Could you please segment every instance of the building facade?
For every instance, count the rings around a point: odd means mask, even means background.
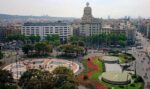
[[[6,38],[6,34],[7,30],[6,27],[0,26],[0,43],[3,42],[5,42]]]
[[[71,25],[66,23],[58,22],[54,22],[56,23],[26,23],[22,26],[21,33],[22,34],[26,36],[34,35],[37,36],[37,35],[41,37],[41,39],[43,39],[48,35],[56,34],[59,35],[60,39],[63,41],[67,41],[70,36],[72,36],[73,33]]]
[[[7,30],[7,36],[12,35],[16,35],[21,34],[21,29],[22,25],[20,24],[9,24],[6,26]]]
[[[101,23],[100,19],[94,18],[92,14],[92,9],[89,5],[89,3],[87,3],[85,9],[84,7],[84,12],[81,23],[80,24],[80,29],[79,27],[80,31],[80,35],[89,36],[91,36],[95,34],[101,33]]]
[[[97,34],[104,33],[108,34],[109,33],[121,34],[125,34],[129,42],[130,42],[133,41],[131,42],[135,41],[135,33],[136,29],[135,28],[130,21],[124,20],[112,20],[108,19],[107,21],[101,19],[95,18],[93,17],[92,13],[92,9],[89,5],[89,3],[87,3],[85,8],[84,9],[84,13],[82,18],[81,21],[80,25],[79,30],[80,35],[89,36],[95,35]]]
[[[150,23],[147,23],[147,32],[146,30],[147,34],[146,33],[147,38],[149,38],[150,40]]]

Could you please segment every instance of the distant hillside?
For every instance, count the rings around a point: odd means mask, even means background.
[[[37,20],[42,21],[40,20],[47,21],[56,21],[61,20],[72,21],[77,18],[69,17],[57,17],[43,16],[25,16],[15,15],[1,14],[0,15],[0,21],[13,21],[11,20],[16,21],[39,21]]]

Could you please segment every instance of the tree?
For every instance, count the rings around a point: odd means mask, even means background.
[[[54,89],[54,80],[55,80],[53,76],[49,71],[44,71],[35,69],[31,69],[29,70],[24,73],[23,74],[20,79],[19,81],[19,85],[23,88],[21,89]]]
[[[56,67],[54,71],[53,69],[53,73],[52,71],[53,75],[55,75],[56,79],[55,77],[55,87],[59,89],[76,89],[78,84],[77,80],[76,82],[75,76],[72,70],[69,69],[65,67],[57,67],[57,69]]]
[[[1,60],[0,63],[0,69],[4,64]]]
[[[58,47],[59,50],[63,52],[67,55],[72,54],[70,53],[75,53],[76,55],[81,54],[85,53],[84,52],[84,48],[79,46],[67,44],[63,45],[62,45]]]
[[[35,49],[38,53],[43,55],[43,54],[47,53],[52,52],[52,46],[46,43],[42,42],[38,43],[35,44]]]
[[[13,84],[13,79],[12,75],[9,71],[3,70],[0,69],[0,89],[17,89],[17,85],[15,84]]]
[[[60,39],[59,35],[47,35],[45,38],[46,41],[54,46],[54,47],[59,45],[60,43]]]
[[[0,50],[0,59],[2,59],[4,55],[3,54]]]
[[[82,41],[78,41],[78,46],[84,47],[85,45],[86,44]]]
[[[78,84],[78,83],[75,78],[75,76],[72,70],[69,69],[65,67],[59,67],[55,68],[52,72],[51,74],[49,71],[48,71],[33,69],[31,69],[27,71],[24,73],[23,74],[20,79],[19,81],[19,85],[20,85],[22,89],[76,89],[76,88]]]
[[[26,38],[26,36],[17,34],[13,34],[15,35],[8,35],[7,38],[8,41],[13,41],[13,40],[25,42]]]
[[[70,77],[73,77],[74,75],[73,71],[65,67],[56,67],[58,68],[54,68],[56,69],[51,72],[55,75],[66,75]]]
[[[32,43],[39,42],[41,38],[39,37],[41,36],[38,36],[32,35],[28,37],[29,39]]]
[[[22,52],[23,50],[24,54],[27,54],[28,55],[30,51],[32,51],[34,47],[32,46],[34,45],[26,45],[22,47]]]
[[[13,82],[13,78],[11,73],[5,70],[1,70],[0,68],[0,83],[12,83]]]

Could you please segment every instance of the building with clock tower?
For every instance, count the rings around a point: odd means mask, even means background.
[[[101,20],[97,18],[95,18],[93,17],[92,12],[92,8],[90,7],[88,2],[87,1],[86,6],[84,9],[84,12],[81,23],[80,24],[80,35],[89,36],[90,36],[101,33],[101,27],[102,29]]]

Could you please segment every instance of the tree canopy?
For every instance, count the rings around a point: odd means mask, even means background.
[[[19,85],[23,88],[21,89],[76,89],[76,88],[78,84],[76,80],[75,79],[75,75],[74,77],[73,71],[65,67],[59,67],[55,69],[51,73],[48,71],[33,69],[31,69],[25,72],[21,77],[19,81]]]
[[[66,54],[74,53],[79,54],[83,54],[84,52],[84,48],[79,46],[68,44],[64,44],[66,45],[62,45],[57,48],[60,50],[60,51],[65,53]]]
[[[125,46],[127,39],[126,35],[122,33],[123,34],[119,33],[121,34],[109,33],[105,34],[107,33],[102,33],[100,34],[93,35],[91,36],[73,36],[70,38],[70,42],[74,45],[79,45],[80,43],[80,45],[95,46],[99,46],[105,44],[109,45],[107,46],[114,45],[119,45],[123,47]],[[81,43],[82,41],[82,45]]]
[[[52,89],[55,87],[53,86],[54,80],[53,76],[50,72],[46,71],[43,71],[35,69],[31,69],[27,71],[26,71],[21,77],[19,81],[19,85],[23,88],[21,89]]]
[[[4,55],[0,50],[0,59],[2,59]]]
[[[58,46],[60,44],[60,40],[59,35],[47,35],[45,38],[46,41],[54,46]]]
[[[3,70],[0,69],[0,89],[17,89],[17,86],[14,82],[12,75],[9,71]]]

